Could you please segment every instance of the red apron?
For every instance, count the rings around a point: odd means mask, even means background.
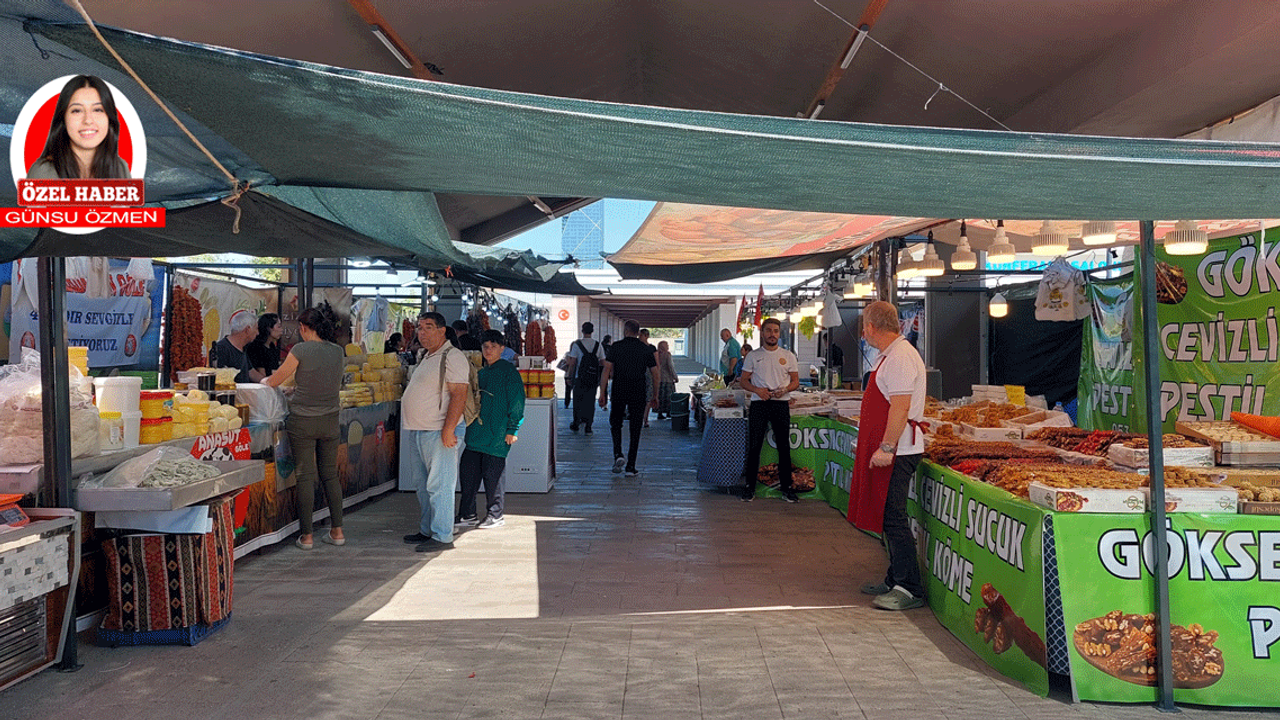
[[[872,457],[883,441],[890,403],[878,388],[876,381],[879,363],[871,373],[863,395],[858,430],[858,440],[851,485],[847,520],[863,531],[880,534],[883,529],[883,516],[888,486],[893,470],[893,463],[883,467],[873,468],[870,464]]]

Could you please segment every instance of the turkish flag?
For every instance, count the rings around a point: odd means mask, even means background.
[[[763,317],[763,312],[764,292],[762,284],[760,284],[755,310],[753,326],[760,327]]]

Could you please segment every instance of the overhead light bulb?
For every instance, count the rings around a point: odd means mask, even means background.
[[[898,260],[896,277],[901,280],[909,280],[917,275],[917,265],[908,248],[904,247],[901,252]]]
[[[942,275],[945,271],[945,267],[938,254],[935,246],[933,233],[931,230],[928,235],[928,241],[924,257],[917,265],[917,274],[922,277],[937,277]]]
[[[988,306],[989,316],[995,318],[1001,318],[1007,316],[1008,312],[1008,305],[1003,293],[996,293],[991,299]]]
[[[1057,222],[1052,220],[1045,220],[1036,237],[1032,250],[1035,255],[1056,256],[1066,253],[1069,247],[1069,237],[1059,226]]]
[[[367,268],[372,265],[372,261],[367,258],[354,258],[351,263],[353,267],[360,268]]]
[[[795,310],[788,315],[788,320],[792,323],[798,323],[802,320],[804,316],[800,310]]]
[[[958,245],[951,257],[951,266],[953,271],[967,271],[976,269],[977,265],[977,255],[972,251],[967,234],[967,223],[962,219],[960,236]]]
[[[994,240],[987,252],[988,263],[997,264],[1011,263],[1015,260],[1017,251],[1008,239],[1006,230],[1002,220],[998,220]]]
[[[1118,236],[1116,225],[1114,221],[1090,221],[1084,223],[1082,227],[1082,240],[1085,245],[1092,246],[1113,244]]]
[[[1175,229],[1166,234],[1163,239],[1163,245],[1165,252],[1171,255],[1197,255],[1202,254],[1206,251],[1208,242],[1207,233],[1199,228],[1193,220],[1179,220],[1175,225]]]

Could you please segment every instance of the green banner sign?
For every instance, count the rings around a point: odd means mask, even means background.
[[[1226,706],[1280,706],[1280,686],[1275,682],[1280,646],[1280,517],[1173,513],[1169,517],[1170,618],[1173,638],[1174,699],[1178,702]],[[1054,533],[1072,678],[1079,699],[1114,702],[1153,702],[1158,698],[1155,684],[1153,551],[1147,515],[1054,514]]]
[[[922,462],[908,502],[908,509],[918,526],[914,528],[922,550],[921,569],[925,576],[929,603],[939,621],[991,666],[1044,697],[1049,692],[1046,659],[1042,539],[1044,511],[997,488],[928,462]]]
[[[812,472],[815,488],[801,497],[820,498],[842,513],[847,512],[853,464],[857,443],[857,429],[853,427],[824,416],[796,416],[791,419],[790,441],[793,469],[802,468]],[[770,433],[760,455],[761,466],[777,462],[778,456]],[[766,496],[777,494],[776,488],[761,488],[756,492]]]
[[[1157,347],[1161,381],[1159,405],[1165,433],[1173,431],[1176,421],[1229,420],[1232,410],[1264,415],[1280,415],[1280,393],[1266,391],[1280,380],[1280,325],[1277,320],[1276,291],[1280,289],[1280,243],[1258,232],[1213,241],[1202,256],[1170,256],[1157,246]],[[1079,424],[1086,428],[1146,430],[1142,382],[1133,383],[1135,369],[1140,375],[1144,360],[1140,300],[1134,288],[1141,286],[1138,273],[1124,279],[1090,283],[1093,317],[1085,326],[1079,393]]]

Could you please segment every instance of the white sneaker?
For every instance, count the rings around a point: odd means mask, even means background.
[[[477,527],[480,529],[488,529],[500,527],[505,525],[505,519],[502,517],[495,517],[491,515],[485,518]]]
[[[475,528],[479,523],[478,519],[474,516],[462,517],[456,519],[454,523],[455,528]]]

